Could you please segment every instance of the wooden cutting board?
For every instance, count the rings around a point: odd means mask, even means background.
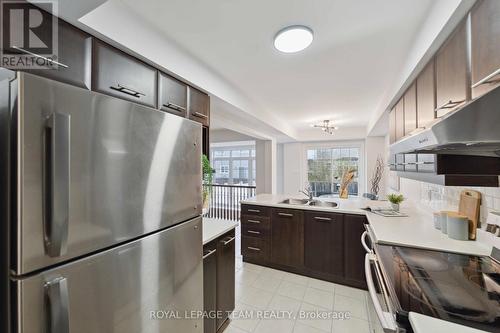
[[[479,220],[481,200],[481,193],[477,191],[469,190],[463,190],[460,195],[459,208],[459,214],[467,216],[469,220],[469,239],[474,240],[476,239],[476,233]]]

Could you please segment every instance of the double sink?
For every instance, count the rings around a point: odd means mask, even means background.
[[[281,201],[280,204],[282,204],[309,206],[326,207],[335,208],[339,206],[336,202],[332,202],[319,200],[299,199],[296,199],[291,198]]]

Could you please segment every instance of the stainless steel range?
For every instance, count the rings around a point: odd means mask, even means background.
[[[165,310],[180,311],[203,310],[202,298],[201,167],[201,126],[195,122],[122,100],[28,74],[2,71],[0,82],[0,129],[1,145],[0,242],[2,246],[0,279],[1,319],[9,322],[9,331],[23,333],[202,332],[202,319],[180,320],[152,320],[150,311]]]
[[[373,248],[369,248],[364,242],[367,251],[365,267],[369,291],[381,323],[386,332],[397,332],[412,331],[408,318],[409,312],[415,312],[444,320],[490,332],[500,332],[500,264],[494,257],[484,257],[427,250],[406,247],[375,244]]]

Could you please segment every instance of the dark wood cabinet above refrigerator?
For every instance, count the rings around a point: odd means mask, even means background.
[[[92,90],[128,100],[155,108],[157,103],[157,70],[151,66],[147,65],[117,49],[110,46],[94,38],[93,56],[92,85]]]

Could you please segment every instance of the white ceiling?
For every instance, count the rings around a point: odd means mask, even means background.
[[[399,74],[415,38],[432,6],[433,0],[222,0],[215,1],[196,0],[121,0],[145,21],[183,49],[223,77],[265,111],[272,113],[300,133],[307,130],[312,123],[329,118],[337,121],[338,125],[345,128],[366,126],[372,114],[388,88]],[[283,54],[273,49],[273,36],[279,29],[292,24],[307,25],[313,29],[315,38],[310,48],[296,54]]]

